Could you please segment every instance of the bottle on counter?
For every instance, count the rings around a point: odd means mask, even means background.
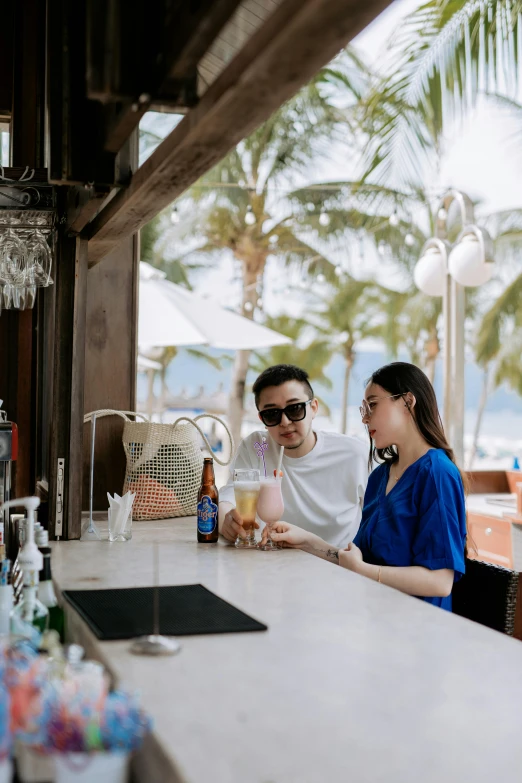
[[[214,467],[212,458],[204,458],[201,486],[198,493],[197,514],[197,537],[198,543],[214,543],[218,541],[219,534],[218,521],[218,514],[219,496],[215,481]]]
[[[49,613],[47,609],[38,598],[38,591],[39,573],[43,567],[43,558],[34,540],[34,527],[35,511],[41,501],[36,497],[28,497],[8,501],[4,507],[9,507],[17,505],[25,506],[27,514],[23,547],[19,552],[18,557],[19,566],[23,574],[23,583],[22,598],[15,607],[12,614],[11,630],[15,634],[26,636],[33,645],[38,646],[41,634],[48,629],[49,619]]]
[[[49,615],[49,630],[55,630],[59,635],[60,640],[63,644],[64,638],[64,611],[59,605],[56,596],[52,579],[51,560],[52,551],[49,545],[48,532],[41,528],[36,535],[36,543],[43,558],[43,567],[39,574],[38,597],[44,606],[48,609]]]
[[[19,560],[21,551],[25,542],[26,520],[25,516],[18,519],[17,529],[18,535],[18,544],[17,553],[12,567],[11,576],[11,580],[13,587],[15,604],[18,603],[21,598],[23,583],[23,576]]]

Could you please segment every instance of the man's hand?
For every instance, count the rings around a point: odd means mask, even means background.
[[[235,508],[231,508],[226,514],[223,521],[221,532],[224,538],[231,542],[234,542],[238,536],[243,539],[246,538],[246,533],[243,526],[243,520]],[[259,529],[259,523],[254,522],[255,527]]]

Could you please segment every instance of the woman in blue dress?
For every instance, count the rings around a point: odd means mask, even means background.
[[[464,481],[445,436],[433,388],[425,374],[413,364],[394,362],[379,369],[370,377],[360,411],[370,436],[370,462],[380,463],[370,475],[365,495],[360,528],[353,542],[344,550],[338,550],[316,536],[284,522],[278,524],[271,538],[287,546],[301,548],[355,572],[450,611],[452,584],[464,575],[467,537]]]

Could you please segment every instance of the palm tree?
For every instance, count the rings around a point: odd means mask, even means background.
[[[488,95],[520,112],[516,99],[519,82],[520,53],[518,44],[522,30],[522,0],[429,0],[402,21],[400,27],[391,37],[389,47],[390,63],[385,77],[376,80],[364,104],[364,126],[368,136],[365,158],[365,177],[381,183],[411,185],[422,181],[427,165],[432,165],[440,157],[442,134],[452,122],[474,108],[480,95]]]
[[[294,364],[305,369],[310,377],[311,382],[316,383],[328,389],[332,389],[332,383],[329,377],[325,374],[325,370],[332,357],[330,342],[327,336],[319,335],[309,319],[295,318],[284,314],[276,316],[268,316],[264,321],[265,326],[287,336],[293,341],[292,345],[275,346],[266,351],[255,353],[251,368],[252,372],[259,373],[268,367],[278,364]]]
[[[268,316],[265,321],[266,326],[292,339],[293,345],[277,346],[263,352],[256,352],[251,363],[250,370],[258,374],[268,367],[278,364],[294,364],[306,370],[314,387],[318,386],[330,390],[333,383],[326,373],[326,369],[332,358],[331,341],[328,336],[323,335],[310,323],[310,319],[296,318],[283,314],[273,317]],[[329,408],[319,395],[316,394],[325,413],[329,415]]]
[[[341,432],[346,435],[348,420],[349,387],[358,343],[367,337],[374,337],[380,334],[382,318],[381,299],[382,294],[380,289],[373,281],[359,281],[352,278],[342,278],[333,296],[328,298],[325,309],[320,313],[321,331],[330,336],[332,353],[340,353],[344,362],[344,373],[341,403]]]
[[[522,376],[521,367],[522,345],[522,273],[509,284],[483,317],[477,337],[475,349],[475,360],[483,368],[484,376],[483,384],[468,467],[471,468],[477,450],[482,418],[490,394],[504,382],[522,397]]]
[[[369,277],[366,253],[369,244],[385,259],[387,271],[399,270],[402,286],[397,290],[380,285],[380,308],[383,314],[382,324],[375,334],[382,339],[389,354],[396,357],[401,348],[405,348],[412,362],[422,367],[433,383],[436,363],[441,348],[438,330],[443,301],[421,294],[413,284],[413,271],[423,245],[434,232],[436,219],[429,196],[421,187],[408,192],[366,182],[339,182],[317,184],[312,196],[304,190],[293,193],[292,197],[304,210],[312,200],[316,214],[328,214],[329,224],[321,230],[333,237],[345,235],[347,231],[358,232],[363,244],[363,250],[358,264],[352,264],[352,273],[364,276],[365,285],[375,285],[372,271]],[[416,213],[416,222],[411,219],[412,211]],[[470,295],[468,306],[469,313],[472,300]],[[453,228],[451,233],[456,235],[457,228]]]
[[[222,258],[224,252],[231,253],[239,265],[242,288],[241,313],[251,320],[260,309],[265,268],[269,257],[275,257],[283,264],[297,266],[311,275],[322,274],[329,280],[335,279],[334,266],[321,249],[314,245],[313,229],[320,216],[311,212],[304,221],[301,214],[296,215],[293,202],[281,194],[288,191],[288,184],[297,176],[304,177],[317,156],[328,154],[328,147],[342,123],[345,130],[350,113],[337,107],[329,100],[333,85],[342,83],[354,101],[359,99],[365,69],[353,53],[349,52],[344,61],[349,66],[336,69],[326,69],[227,156],[221,163],[201,178],[179,202],[181,212],[194,215],[185,225],[187,233],[195,233],[200,243],[189,251],[190,256]],[[243,411],[245,386],[250,356],[250,350],[236,352],[232,381],[228,419],[234,439],[239,440]]]

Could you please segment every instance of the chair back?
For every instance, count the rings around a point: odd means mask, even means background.
[[[452,595],[453,613],[464,617],[506,634],[513,636],[515,632],[515,616],[517,604],[517,595],[520,576],[518,572],[478,560],[472,560],[468,558],[466,562],[466,573],[453,587]]]

